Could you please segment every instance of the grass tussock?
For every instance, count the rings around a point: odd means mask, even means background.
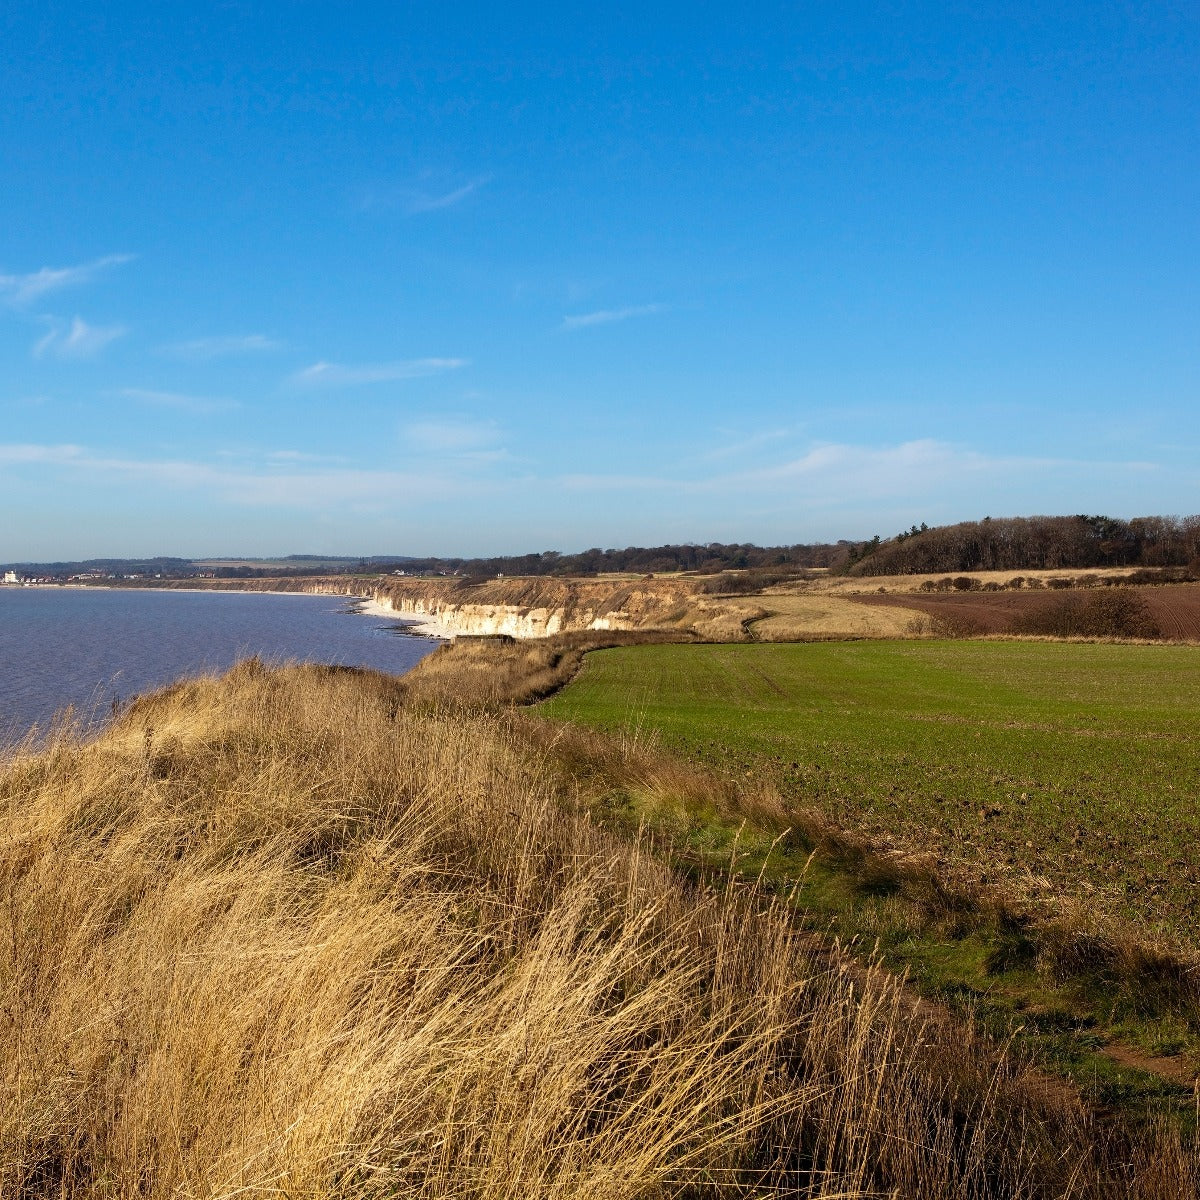
[[[588,651],[621,646],[687,642],[699,640],[686,631],[644,631],[588,631],[559,634],[551,637],[520,641],[507,637],[463,637],[444,645],[422,661],[404,677],[404,693],[410,705],[465,711],[493,710],[513,705],[525,705],[546,697],[563,687],[578,671]]]
[[[281,1195],[632,1195],[706,1172],[734,1172],[765,1122],[789,1112],[798,1096],[773,1081],[795,988],[785,928],[733,901],[687,897],[664,870],[558,808],[533,764],[493,722],[401,714],[394,685],[376,678],[311,670],[267,675],[247,664],[225,681],[188,684],[141,703],[94,745],[64,743],[10,766],[0,787],[8,818],[0,875],[1,1014],[0,1194],[225,1195],[244,1190]]]
[[[606,832],[580,810],[554,748],[534,749],[509,717],[407,702],[404,685],[375,675],[310,667],[267,671],[251,660],[220,680],[194,681],[138,701],[94,742],[61,736],[38,754],[17,754],[0,774],[5,823],[0,852],[0,1196],[544,1197],[913,1196],[932,1197],[1174,1197],[1196,1193],[1190,1158],[1171,1137],[1101,1132],[1081,1105],[1023,1070],[990,1043],[915,1013],[895,982],[815,950],[782,908],[752,890],[692,884],[645,845]]]

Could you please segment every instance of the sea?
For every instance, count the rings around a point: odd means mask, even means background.
[[[402,633],[406,626],[398,618],[362,615],[347,597],[240,592],[42,587],[0,587],[0,747],[14,744],[34,729],[44,732],[67,705],[88,724],[97,724],[134,696],[180,679],[223,670],[254,654],[270,662],[303,661],[366,667],[401,675],[437,646],[437,640]]]

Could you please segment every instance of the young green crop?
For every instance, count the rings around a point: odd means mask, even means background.
[[[1041,878],[1095,910],[1136,919],[1141,925],[1200,941],[1200,864],[1193,855],[1200,826],[1200,651],[1190,646],[961,642],[669,645],[616,649],[593,654],[575,682],[541,708],[549,716],[603,728],[654,731],[664,745],[727,771],[767,776],[797,805],[818,807],[842,825],[1026,881]]]

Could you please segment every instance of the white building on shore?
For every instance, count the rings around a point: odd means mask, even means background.
[[[10,570],[4,573],[3,584],[18,584],[22,582],[21,580],[15,572]]]

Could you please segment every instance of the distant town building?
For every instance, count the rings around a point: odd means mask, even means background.
[[[15,572],[10,570],[10,571],[5,572],[3,580],[4,584],[17,584],[21,582],[21,580]]]

